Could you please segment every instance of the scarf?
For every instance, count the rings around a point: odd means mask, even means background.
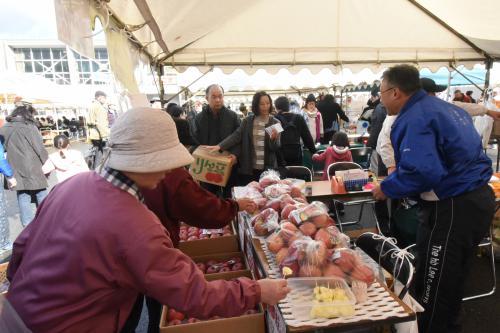
[[[305,112],[309,118],[315,118],[316,132],[316,142],[320,142],[321,133],[320,132],[320,114],[319,114],[317,109],[316,108],[312,111],[310,111],[306,109],[304,109]]]

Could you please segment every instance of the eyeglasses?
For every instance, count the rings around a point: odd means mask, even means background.
[[[396,88],[397,87],[391,87],[393,88],[389,88],[383,91],[380,91],[380,95],[382,95],[382,94],[387,92]]]

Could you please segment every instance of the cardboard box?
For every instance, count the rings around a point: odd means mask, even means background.
[[[236,236],[234,225],[232,224],[232,229],[233,235],[207,239],[196,240],[192,241],[180,242],[178,248],[180,250],[187,255],[191,257],[223,253],[235,252],[239,251],[237,234]]]
[[[232,169],[233,161],[227,152],[212,152],[202,147],[198,147],[192,154],[195,160],[191,165],[189,170],[192,177],[200,181],[224,187],[226,185]]]
[[[259,314],[244,315],[239,317],[225,318],[197,322],[195,323],[172,326],[168,326],[167,316],[168,308],[164,305],[160,323],[160,333],[217,333],[221,332],[228,333],[265,333],[265,322],[263,308],[259,305]],[[251,273],[248,271],[239,271],[239,275],[235,272],[227,273],[224,279],[228,280],[237,277],[247,277],[251,278]],[[214,276],[219,274],[210,274]],[[208,281],[209,275],[206,275]],[[223,299],[221,296],[221,302]]]

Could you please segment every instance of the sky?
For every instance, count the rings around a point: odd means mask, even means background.
[[[4,39],[8,40],[17,39],[38,40],[57,39],[57,32],[54,8],[54,0],[0,0],[0,39]]]

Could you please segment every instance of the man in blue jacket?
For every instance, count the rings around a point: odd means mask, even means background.
[[[488,182],[492,174],[491,161],[483,152],[480,138],[473,126],[471,117],[463,110],[433,96],[420,89],[419,74],[415,67],[407,65],[397,65],[384,72],[380,91],[382,103],[386,106],[389,115],[398,115],[391,132],[391,139],[394,149],[397,169],[372,191],[376,199],[412,197],[420,197],[420,221],[417,239],[418,260],[415,280],[415,295],[417,300],[426,310],[418,316],[419,332],[460,332],[458,321],[465,280],[469,272],[474,250],[487,232],[494,214],[495,200]]]

